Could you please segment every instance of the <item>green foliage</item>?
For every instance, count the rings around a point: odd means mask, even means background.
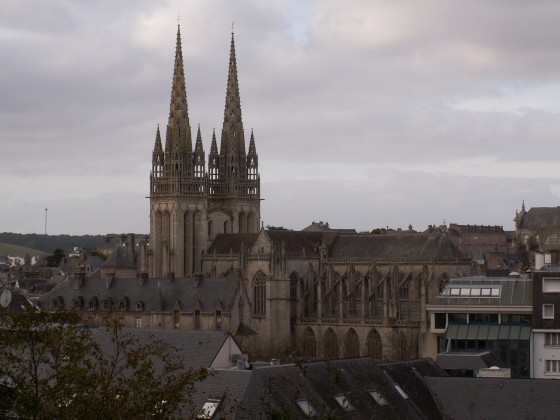
[[[46,257],[46,265],[49,267],[58,267],[65,256],[64,250],[60,248],[56,248],[58,249],[55,249],[52,255]]]
[[[376,228],[371,231],[371,234],[382,235],[384,235],[388,233],[388,232],[386,228]]]
[[[105,239],[105,235],[55,235],[33,234],[22,234],[7,232],[2,232],[0,235],[0,243],[22,246],[46,252],[50,252],[56,248],[61,248],[68,251],[76,247],[93,250],[103,246]]]
[[[266,225],[266,229],[268,230],[283,231],[287,231],[290,229],[285,228],[282,226],[276,226]]]
[[[144,343],[123,332],[115,320],[107,320],[107,330],[110,335],[112,352],[104,352],[93,338],[91,331],[82,327],[80,317],[74,313],[50,313],[45,310],[1,317],[0,337],[0,416],[13,416],[18,418],[53,419],[182,418],[186,418],[185,408],[190,412],[189,398],[194,391],[194,383],[206,377],[206,370],[193,371],[184,369],[183,363],[176,350],[165,343],[154,339]]]

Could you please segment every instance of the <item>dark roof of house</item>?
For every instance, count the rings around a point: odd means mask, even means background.
[[[504,234],[505,232],[503,226],[481,225],[472,225],[468,224],[466,225],[451,223],[448,230],[451,234],[451,232],[456,233],[460,235],[468,233],[497,234]]]
[[[426,381],[443,417],[456,420],[465,419],[545,419],[558,418],[560,411],[560,381],[540,379],[467,378],[457,377],[427,377]]]
[[[441,353],[437,355],[436,362],[442,369],[451,370],[477,370],[494,366],[501,368],[507,367],[491,352],[487,351],[483,352],[457,352]]]
[[[267,230],[266,234],[276,246],[280,246],[283,244],[286,252],[302,252],[305,248],[305,252],[318,253],[318,246],[322,245],[324,233],[320,232],[292,231],[271,230]]]
[[[159,340],[177,348],[179,356],[183,357],[185,367],[194,369],[201,368],[210,368],[220,350],[230,335],[228,332],[222,331],[147,330],[148,329],[122,329],[122,334],[135,340],[138,340],[139,345],[147,344],[155,340]],[[104,328],[93,329],[93,338],[100,345],[103,352],[112,355],[114,351],[113,335]]]
[[[217,235],[209,249],[208,254],[228,254],[232,253],[237,254],[239,253],[243,244],[245,248],[249,248],[254,242],[258,236],[258,233],[252,233],[250,234],[221,234]]]
[[[370,357],[356,358],[304,363],[300,365],[285,365],[264,367],[253,369],[248,378],[243,374],[248,371],[233,371],[221,372],[209,378],[201,389],[211,389],[207,396],[217,399],[226,392],[235,396],[241,410],[235,418],[259,418],[262,414],[269,415],[272,411],[281,412],[288,418],[299,419],[307,418],[296,402],[304,400],[313,407],[317,419],[336,412],[343,419],[385,418],[426,418],[437,419],[441,417],[427,387],[424,383],[424,374],[446,376],[445,372],[428,359],[377,365]],[[379,407],[369,391],[379,391],[389,404],[384,407]],[[345,411],[336,400],[336,396],[343,396],[352,407],[352,411]],[[409,395],[409,399],[404,399],[395,387],[396,383]],[[200,408],[204,402],[197,396]]]
[[[450,279],[443,291],[434,298],[431,305],[472,305],[495,306],[532,306],[533,299],[533,282],[531,278],[525,277],[497,277],[475,276],[468,276],[466,277]],[[490,294],[485,297],[482,293],[481,289],[486,289],[497,290],[497,295]],[[467,295],[462,292],[471,290],[472,289],[478,289],[478,295],[473,294]]]
[[[345,228],[341,229],[335,228],[330,228],[329,223],[319,222],[312,222],[312,224],[301,230],[303,231],[312,232],[336,232],[342,234],[357,234],[356,230],[351,228]]]
[[[182,278],[173,280],[167,279],[146,279],[142,281],[136,278],[115,278],[111,280],[108,289],[106,285],[108,281],[95,274],[83,280],[79,288],[74,288],[74,279],[67,279],[63,281],[49,292],[41,297],[41,301],[47,303],[62,296],[66,310],[71,310],[73,300],[82,297],[86,306],[88,301],[95,298],[100,302],[111,298],[117,302],[127,297],[131,306],[140,301],[143,305],[144,311],[152,312],[171,311],[178,301],[182,312],[192,312],[198,301],[201,312],[214,312],[220,302],[224,313],[230,313],[240,282],[238,279],[226,278]]]
[[[0,305],[0,314],[17,313],[25,312],[33,307],[32,303],[30,302],[24,294],[16,292],[12,292],[4,288],[3,292],[6,300],[1,303],[6,304],[6,306]]]
[[[334,258],[355,257],[388,258],[455,258],[463,256],[455,245],[445,235],[423,234],[372,235],[339,235],[334,242],[330,251],[330,256]]]
[[[560,227],[560,207],[559,206],[555,207],[533,207],[528,211],[523,214],[520,223],[520,228],[537,228],[556,227]]]
[[[429,390],[426,386],[425,381],[425,377],[445,377],[449,375],[430,358],[419,359],[406,361],[378,363],[378,367],[392,380],[393,385],[399,385],[409,397],[411,402],[410,409],[426,418],[434,419],[441,418],[437,405],[433,399]]]
[[[113,251],[109,255],[107,259],[103,264],[103,267],[107,268],[120,267],[122,268],[135,267],[130,265],[128,255],[129,251],[127,246],[122,245],[118,245],[113,248]]]

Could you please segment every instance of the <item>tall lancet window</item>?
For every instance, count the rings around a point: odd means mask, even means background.
[[[260,271],[255,277],[253,285],[253,314],[258,316],[262,316],[266,315],[266,279],[265,275]]]

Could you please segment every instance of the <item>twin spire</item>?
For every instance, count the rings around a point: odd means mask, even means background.
[[[162,177],[177,177],[187,183],[192,177],[200,179],[201,165],[205,166],[201,131],[199,126],[196,135],[194,151],[188,112],[187,93],[183,61],[180,27],[178,24],[169,116],[165,138],[165,148],[162,144],[160,131],[158,126],[153,154],[152,175]],[[231,38],[224,116],[219,153],[217,145],[215,132],[213,132],[209,158],[210,178],[216,182],[220,180],[220,189],[217,185],[211,191],[220,191],[230,197],[248,188],[243,182],[249,177],[247,173],[258,174],[256,148],[252,132],[248,155],[245,151],[245,139],[241,111],[241,105],[237,72],[234,33]],[[204,167],[201,172],[205,173]]]

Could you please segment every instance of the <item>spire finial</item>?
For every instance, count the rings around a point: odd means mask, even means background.
[[[178,19],[177,17],[178,25],[179,27],[180,25],[180,15],[178,12]]]
[[[234,21],[232,21],[232,36],[234,33]]]

